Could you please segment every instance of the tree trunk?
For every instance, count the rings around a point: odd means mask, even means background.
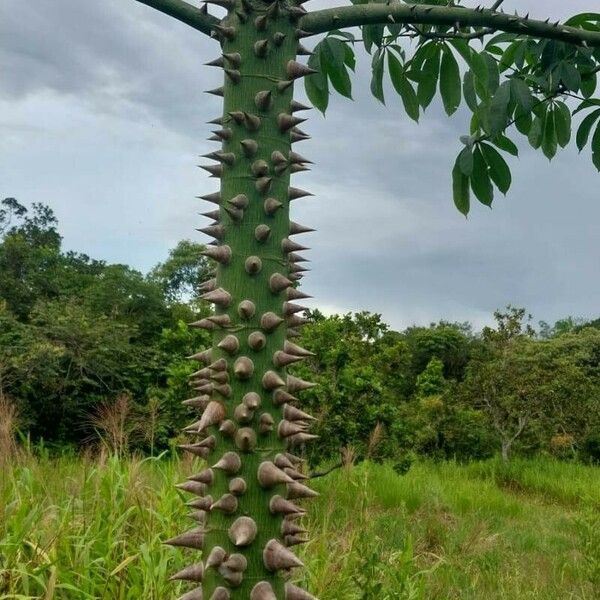
[[[501,454],[503,462],[506,464],[509,462],[511,449],[512,445],[512,440],[504,439],[502,441],[501,450]]]
[[[291,142],[307,137],[295,128],[299,121],[293,113],[304,107],[292,101],[293,81],[311,71],[295,61],[298,45],[294,11],[276,3],[260,10],[241,5],[217,27],[224,52],[212,64],[225,69],[224,87],[210,92],[224,97],[224,111],[213,139],[222,143],[221,149],[208,156],[218,162],[203,168],[222,181],[220,191],[202,197],[219,207],[208,215],[217,221],[203,231],[216,238],[216,245],[208,246],[206,254],[217,261],[216,279],[204,284],[205,298],[215,304],[215,315],[193,325],[213,330],[213,348],[194,357],[206,365],[194,374],[192,384],[201,395],[185,403],[203,409],[202,418],[185,430],[204,439],[182,446],[187,450],[208,460],[209,467],[180,487],[200,496],[192,504],[199,527],[168,542],[203,550],[202,561],[174,577],[203,583],[181,599],[227,600],[308,599],[313,596],[285,582],[280,575],[301,563],[288,547],[301,543],[303,530],[295,520],[305,511],[294,502],[316,494],[297,481],[299,460],[286,452],[314,437],[307,433],[310,417],[296,408],[295,393],[313,385],[286,375],[286,366],[310,354],[287,340],[302,321],[296,313],[302,309],[290,301],[306,296],[293,287],[299,270],[297,252],[303,248],[288,236],[310,230],[289,221],[289,201],[303,194],[290,186],[290,172],[302,170],[305,160],[291,152]]]

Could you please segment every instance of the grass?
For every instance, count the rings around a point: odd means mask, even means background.
[[[313,538],[302,551],[307,567],[305,583],[320,600],[544,599],[597,599],[600,582],[600,469],[545,459],[515,461],[507,467],[495,461],[460,465],[452,463],[418,463],[403,477],[384,465],[365,464],[336,472],[314,482],[322,496],[311,505],[308,519]],[[185,563],[181,552],[161,545],[160,540],[181,529],[186,519],[183,503],[173,484],[191,472],[192,464],[182,460],[91,458],[27,456],[2,469],[0,476],[0,599],[81,600],[176,599],[179,588],[167,582],[168,575]]]

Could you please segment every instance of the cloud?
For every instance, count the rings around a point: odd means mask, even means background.
[[[467,221],[454,209],[450,195],[450,168],[459,149],[458,137],[468,128],[465,112],[448,119],[437,104],[416,124],[407,119],[392,88],[386,89],[387,107],[381,106],[369,93],[369,61],[358,47],[359,59],[354,84],[354,102],[333,95],[326,120],[315,111],[304,128],[314,137],[297,148],[316,163],[312,172],[295,176],[295,184],[315,193],[315,197],[293,203],[293,218],[319,229],[306,237],[313,269],[304,280],[307,291],[316,297],[312,305],[341,311],[366,309],[379,312],[396,327],[446,318],[483,323],[495,308],[510,302],[528,307],[537,317],[551,320],[568,314],[592,316],[598,314],[597,299],[600,294],[598,240],[600,217],[597,194],[598,176],[589,159],[569,149],[551,163],[521,144],[521,160],[510,160],[515,182],[507,198],[498,197],[493,211],[477,205]],[[216,55],[214,41],[132,0],[38,0],[34,3],[5,0],[0,8],[0,124],[4,135],[0,138],[2,194],[25,202],[44,201],[57,210],[67,247],[101,258],[149,269],[181,238],[203,239],[193,230],[202,224],[197,214],[206,209],[193,197],[216,188],[196,167],[199,155],[209,151],[207,121],[221,111],[217,100],[201,91],[218,85],[218,72],[200,65]],[[600,8],[600,0],[547,1],[506,1],[506,7],[558,16]],[[312,2],[310,8],[335,4]]]

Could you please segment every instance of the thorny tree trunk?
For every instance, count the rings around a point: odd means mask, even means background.
[[[224,98],[224,113],[213,122],[220,127],[212,139],[223,144],[221,149],[208,155],[218,163],[204,168],[221,180],[221,191],[202,197],[217,206],[205,215],[216,222],[203,230],[217,240],[206,253],[218,262],[216,279],[205,284],[206,299],[215,303],[216,314],[195,324],[214,331],[213,349],[194,355],[203,365],[191,380],[199,395],[184,403],[203,412],[201,418],[185,431],[198,437],[183,448],[212,464],[179,487],[198,496],[191,504],[198,527],[168,542],[202,552],[193,565],[174,576],[197,585],[179,600],[309,600],[314,597],[280,577],[301,564],[289,548],[301,542],[304,531],[296,520],[305,512],[296,502],[315,494],[300,481],[299,458],[286,452],[314,437],[307,432],[312,417],[300,411],[295,393],[313,385],[286,375],[286,366],[309,355],[289,340],[302,320],[296,314],[302,310],[293,301],[307,296],[293,286],[301,275],[303,258],[296,253],[303,248],[288,237],[311,230],[289,221],[289,201],[306,194],[289,186],[290,173],[303,170],[308,161],[291,151],[291,143],[307,137],[295,127],[301,122],[294,114],[303,107],[292,100],[293,81],[311,72],[295,61],[296,55],[306,53],[298,43],[299,38],[352,26],[418,24],[454,26],[457,32],[446,35],[470,40],[500,31],[596,47],[600,46],[600,31],[499,13],[500,0],[488,9],[395,2],[366,2],[307,13],[300,5],[306,0],[208,0],[228,9],[223,21],[183,0],[139,0],[207,34],[216,33],[222,44],[223,55],[211,63],[225,70],[225,87],[212,92]],[[510,444],[502,452],[508,457]]]
[[[183,595],[181,600],[246,600],[309,599],[314,597],[285,580],[291,568],[302,564],[289,547],[302,543],[304,531],[298,520],[304,512],[300,501],[316,494],[303,484],[297,457],[287,452],[315,437],[307,433],[311,417],[299,409],[296,393],[313,385],[286,374],[286,366],[310,354],[289,340],[304,320],[296,314],[303,309],[292,301],[307,296],[293,286],[301,275],[303,258],[296,253],[304,248],[289,237],[312,230],[289,221],[289,201],[307,194],[290,186],[290,174],[305,169],[306,160],[291,150],[291,143],[308,137],[295,127],[302,121],[295,115],[305,107],[293,101],[293,81],[312,71],[294,60],[302,52],[295,23],[302,10],[295,6],[256,4],[238,0],[218,29],[223,55],[208,64],[224,68],[224,87],[210,92],[224,98],[224,114],[213,122],[219,127],[212,138],[223,146],[207,156],[217,162],[203,168],[221,180],[221,190],[202,197],[213,204],[206,216],[216,221],[203,231],[217,240],[205,252],[218,263],[216,278],[204,284],[205,298],[215,304],[215,315],[193,324],[213,331],[213,349],[194,356],[204,366],[192,376],[192,385],[200,395],[184,403],[201,411],[201,419],[185,429],[194,438],[182,448],[208,461],[209,466],[178,487],[198,496],[190,503],[199,526],[167,542],[199,551],[193,565],[174,576],[199,586]]]

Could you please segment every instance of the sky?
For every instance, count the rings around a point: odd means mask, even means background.
[[[303,280],[303,289],[315,297],[309,304],[327,313],[366,310],[380,314],[395,329],[442,320],[471,321],[477,328],[491,321],[494,309],[510,304],[526,307],[536,320],[554,321],[565,316],[600,317],[600,178],[587,151],[580,156],[573,147],[561,152],[551,163],[520,140],[520,159],[510,159],[514,183],[506,198],[497,193],[493,210],[476,204],[467,220],[452,205],[450,172],[469,122],[463,110],[448,119],[438,103],[431,107],[416,125],[405,116],[399,97],[387,86],[385,107],[369,94],[369,60],[362,56],[353,80],[354,101],[333,95],[325,118],[315,109],[302,127],[313,137],[297,149],[316,163],[311,172],[294,175],[294,185],[313,191],[315,197],[294,202],[292,218],[318,229],[301,240],[310,246],[311,271]],[[217,45],[204,35],[133,0],[2,0],[0,7],[0,197],[13,196],[23,203],[44,202],[55,210],[66,247],[111,262],[126,263],[146,272],[183,238],[207,242],[194,228],[206,225],[198,214],[208,207],[194,197],[216,190],[214,180],[197,167],[198,156],[215,149],[206,139],[211,127],[205,123],[221,113],[218,100],[202,91],[220,85],[218,71],[201,65],[216,56]],[[506,0],[505,7],[556,19],[587,10],[600,11],[600,0]],[[306,6],[312,10],[338,4],[332,0],[315,0]],[[303,101],[303,90],[297,85],[297,99]]]

